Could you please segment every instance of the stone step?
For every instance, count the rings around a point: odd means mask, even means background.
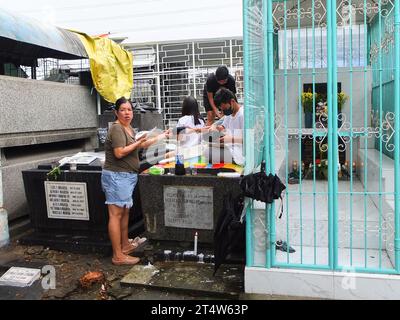
[[[215,276],[213,276],[214,269],[214,265],[209,263],[181,262],[171,261],[173,262],[157,262],[153,265],[134,265],[131,269],[124,277],[121,281],[121,286],[142,287],[191,293],[196,294],[207,294],[207,296],[211,296],[223,298],[238,299],[243,290],[244,284],[243,279],[244,265],[222,265],[218,270]]]

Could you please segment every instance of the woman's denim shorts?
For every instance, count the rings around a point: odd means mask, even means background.
[[[105,194],[106,201],[105,204],[112,204],[121,207],[131,208],[133,204],[132,194],[138,180],[138,176],[136,173],[124,172],[116,172],[103,169],[101,179],[102,188]]]

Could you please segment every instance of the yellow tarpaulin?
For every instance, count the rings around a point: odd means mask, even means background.
[[[82,42],[89,56],[91,75],[96,89],[103,98],[109,102],[114,103],[119,98],[123,96],[128,99],[130,98],[133,85],[133,71],[132,54],[110,39],[101,37],[91,37],[84,33],[72,31],[76,33]]]

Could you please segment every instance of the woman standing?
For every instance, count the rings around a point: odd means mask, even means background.
[[[105,162],[101,177],[102,187],[106,197],[106,204],[108,205],[109,217],[108,229],[113,251],[112,263],[116,265],[134,264],[139,263],[140,258],[128,256],[139,244],[128,239],[128,232],[129,212],[133,204],[132,194],[138,180],[139,163],[138,150],[141,148],[145,148],[158,141],[166,138],[169,134],[169,130],[151,139],[147,139],[143,136],[136,140],[134,131],[130,124],[133,118],[133,112],[131,102],[122,96],[115,104],[116,108],[115,112],[117,119],[112,125],[108,132],[107,138],[105,144]]]

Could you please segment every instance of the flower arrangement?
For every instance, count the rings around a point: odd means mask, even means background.
[[[348,97],[344,92],[340,92],[338,93],[337,102],[338,108],[338,112],[341,112],[341,110],[345,102],[347,101]]]
[[[316,179],[324,180],[328,179],[328,159],[321,158],[317,158],[314,162],[310,162],[304,174],[303,178],[304,180],[309,179],[313,179],[314,175],[314,167],[315,169],[315,175]],[[351,170],[353,175],[356,175],[356,164],[357,163],[353,162],[352,170],[347,160],[345,163],[338,163],[338,179],[345,180],[349,180],[351,175]],[[321,155],[322,157],[325,155]]]
[[[303,92],[301,95],[301,100],[303,108],[304,113],[311,112],[312,114],[313,110],[313,101],[317,99],[317,95],[316,93],[308,92]]]
[[[327,115],[328,111],[327,103],[325,102],[326,103],[320,102],[318,102],[316,106],[316,115],[318,116],[322,114],[323,114]]]
[[[322,95],[316,93],[308,92],[303,92],[301,95],[301,100],[304,112],[312,112],[313,110],[313,99],[315,99],[315,103],[321,102],[325,104],[326,106],[326,102],[324,103]],[[348,99],[349,97],[343,92],[339,92],[337,96],[338,111],[340,112],[343,106]]]
[[[316,170],[319,178],[322,179],[327,179],[328,177],[328,160],[326,159],[316,159],[315,162]]]

